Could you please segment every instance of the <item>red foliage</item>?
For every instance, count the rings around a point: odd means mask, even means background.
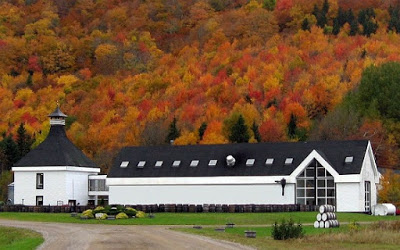
[[[15,100],[14,101],[14,107],[18,109],[18,108],[22,108],[25,104],[26,103],[22,100],[17,100],[19,99]]]
[[[275,142],[282,141],[284,138],[284,132],[282,128],[276,121],[272,120],[267,120],[260,125],[259,130],[260,133],[263,141],[270,142]]]
[[[28,70],[30,70],[34,72],[41,72],[42,68],[41,70],[39,58],[38,56],[31,56],[28,60]]]
[[[26,123],[31,125],[37,122],[38,121],[37,118],[33,117],[32,115],[27,112],[26,112],[21,116],[21,120]]]

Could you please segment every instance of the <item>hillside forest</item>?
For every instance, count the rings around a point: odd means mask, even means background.
[[[2,0],[0,4],[0,160],[3,170],[9,169],[30,147],[34,148],[45,138],[49,130],[48,114],[54,110],[58,101],[63,112],[68,115],[66,127],[68,137],[107,173],[113,157],[120,148],[129,145],[156,145],[173,143],[177,145],[241,142],[257,142],[370,139],[380,168],[399,169],[400,117],[400,1],[364,0],[158,0],[151,1],[137,0]]]

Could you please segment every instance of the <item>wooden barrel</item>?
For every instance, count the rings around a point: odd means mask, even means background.
[[[176,212],[180,212],[180,214],[183,210],[182,204],[177,204],[176,207]]]
[[[324,227],[327,228],[328,228],[332,227],[330,221],[325,221],[324,223]]]
[[[322,220],[322,216],[319,212],[316,217],[317,219],[317,221],[321,221]]]
[[[209,211],[209,204],[203,204],[203,211],[204,213],[208,213]]]
[[[334,212],[334,207],[331,205],[323,205],[319,207],[319,212],[322,214],[328,212]]]
[[[322,220],[324,221],[331,220],[335,220],[336,218],[336,214],[332,212],[325,212],[327,213],[323,213],[321,216]]]
[[[159,212],[165,212],[165,205],[163,204],[159,204],[158,209]]]
[[[227,213],[229,210],[229,208],[227,204],[223,204],[222,207],[222,212]]]
[[[222,211],[222,205],[221,204],[217,204],[215,208],[215,212],[221,213]]]
[[[189,205],[187,204],[183,204],[183,208],[182,206],[183,212],[189,212]]]
[[[314,228],[319,228],[320,224],[319,221],[315,221],[314,224]]]
[[[235,211],[235,207],[237,206],[233,205],[229,205],[228,209],[229,211],[229,213],[234,213]]]
[[[215,212],[215,207],[216,209],[215,204],[210,204],[209,207],[209,212]]]
[[[190,204],[189,207],[189,212],[194,213],[196,212],[196,205],[192,204]]]
[[[322,228],[326,227],[325,226],[325,225],[324,221],[320,221],[319,223],[319,227]]]

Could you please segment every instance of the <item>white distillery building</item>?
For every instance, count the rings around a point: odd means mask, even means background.
[[[377,202],[377,187],[380,177],[369,141],[322,141],[318,142],[238,144],[143,147],[127,147],[122,149],[116,158],[106,180],[109,189],[109,204],[274,204],[299,204],[316,205],[333,204],[339,212],[368,212]]]
[[[72,205],[87,205],[89,200],[95,199],[95,196],[90,197],[88,192],[89,184],[88,178],[95,178],[101,170],[88,158],[67,138],[64,127],[65,123],[66,115],[57,107],[55,111],[49,115],[51,127],[49,134],[45,140],[36,148],[32,150],[23,158],[13,166],[12,171],[14,171],[14,204],[33,205],[39,206],[42,205]]]

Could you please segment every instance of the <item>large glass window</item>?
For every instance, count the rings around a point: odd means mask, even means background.
[[[104,179],[90,179],[89,182],[89,191],[107,191],[109,190],[107,185],[106,184],[106,180]]]
[[[306,167],[304,171],[297,177],[296,193],[297,199],[297,204],[316,205],[323,205],[327,204],[331,205],[335,205],[335,188],[334,179],[332,175],[321,165],[315,159],[310,165]]]
[[[371,185],[369,181],[365,181],[365,211],[368,212],[371,210]]]
[[[42,173],[37,173],[36,180],[36,188],[39,189],[43,189],[44,185],[44,174]]]

